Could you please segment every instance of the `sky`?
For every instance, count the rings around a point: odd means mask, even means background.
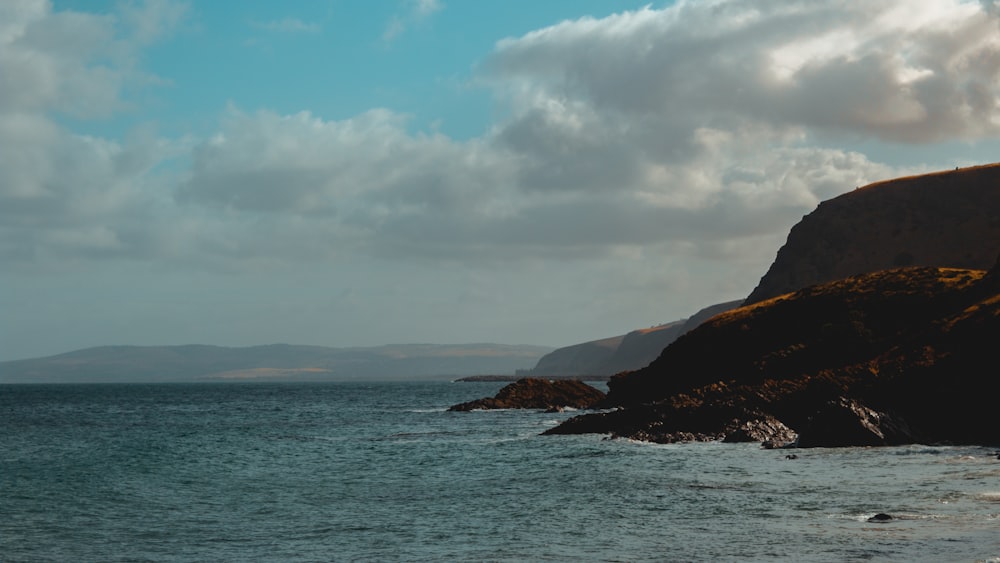
[[[565,346],[688,317],[703,307],[747,296],[767,269],[791,227],[820,202],[872,182],[901,175],[1000,161],[1000,4],[989,0],[709,0],[665,2],[614,0],[412,0],[192,1],[3,0],[0,14],[0,361],[42,356],[98,345],[208,344],[238,346],[283,342],[341,347],[404,343],[496,343]]]

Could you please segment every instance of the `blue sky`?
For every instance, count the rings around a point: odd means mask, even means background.
[[[712,0],[649,3],[624,1],[423,0],[274,2],[10,0],[0,3],[0,306],[0,360],[40,356],[103,344],[263,344],[277,342],[346,346],[409,342],[571,344],[687,317],[704,306],[749,295],[795,223],[822,201],[871,182],[900,175],[994,161],[1000,147],[1000,24],[995,3],[978,1]]]
[[[171,134],[208,133],[227,104],[251,110],[265,108],[285,115],[305,110],[330,120],[346,119],[375,107],[387,107],[411,117],[410,130],[438,130],[460,140],[482,135],[503,109],[495,104],[488,89],[475,84],[475,68],[501,38],[515,37],[550,24],[587,15],[599,17],[649,4],[641,1],[580,1],[554,0],[542,3],[517,0],[506,2],[365,2],[357,0],[316,0],[287,3],[259,0],[240,2],[190,2],[169,39],[151,45],[141,53],[143,69],[167,80],[167,84],[141,91],[142,110],[116,116],[114,120],[74,125],[78,129],[120,134],[132,126],[153,120]],[[121,1],[55,1],[54,9],[114,14]]]

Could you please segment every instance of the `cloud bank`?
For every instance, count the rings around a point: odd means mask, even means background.
[[[791,224],[821,201],[871,181],[950,162],[916,163],[904,169],[883,164],[859,150],[840,149],[858,142],[909,145],[995,139],[1000,128],[1000,29],[993,4],[954,0],[855,2],[702,1],[570,21],[500,41],[475,72],[475,83],[490,89],[505,116],[477,138],[461,142],[438,133],[412,131],[405,116],[383,107],[343,120],[329,120],[306,111],[288,116],[257,108],[226,107],[214,135],[201,139],[167,139],[145,130],[118,140],[76,134],[63,118],[99,120],[129,107],[129,90],[152,87],[160,78],[143,73],[137,61],[143,48],[176,25],[184,11],[158,1],[114,16],[52,11],[46,3],[24,0],[0,4],[0,205],[0,259],[16,269],[94,261],[149,261],[239,269],[262,263],[291,263],[359,256],[437,263],[451,261],[502,265],[558,259],[624,265],[635,259],[669,261],[686,256],[731,262],[763,271]],[[422,16],[441,8],[438,2],[417,2],[411,9]]]

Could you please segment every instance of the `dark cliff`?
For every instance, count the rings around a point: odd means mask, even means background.
[[[907,266],[925,266],[990,269],[1000,246],[1000,163],[884,181],[869,185],[824,202],[794,226],[772,265],[745,303],[750,304],[816,284],[863,273]]]
[[[997,374],[991,367],[995,339],[1000,333],[1000,272],[937,268],[906,268],[861,275],[816,286],[722,314],[678,339],[648,368],[612,378],[604,406],[625,407],[614,412],[575,417],[549,433],[597,432],[655,441],[723,439],[760,424],[796,431],[803,445],[843,446],[912,443],[1000,443],[1000,429],[993,421]]]

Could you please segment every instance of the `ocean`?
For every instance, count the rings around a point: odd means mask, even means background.
[[[0,385],[0,561],[1000,561],[1000,461],[994,448],[929,446],[765,451],[758,445],[709,443],[655,445],[591,436],[538,436],[542,431],[575,414],[528,411],[446,412],[448,405],[495,394],[504,383],[234,383],[220,384]],[[871,523],[866,520],[880,511],[895,516],[889,523]]]

